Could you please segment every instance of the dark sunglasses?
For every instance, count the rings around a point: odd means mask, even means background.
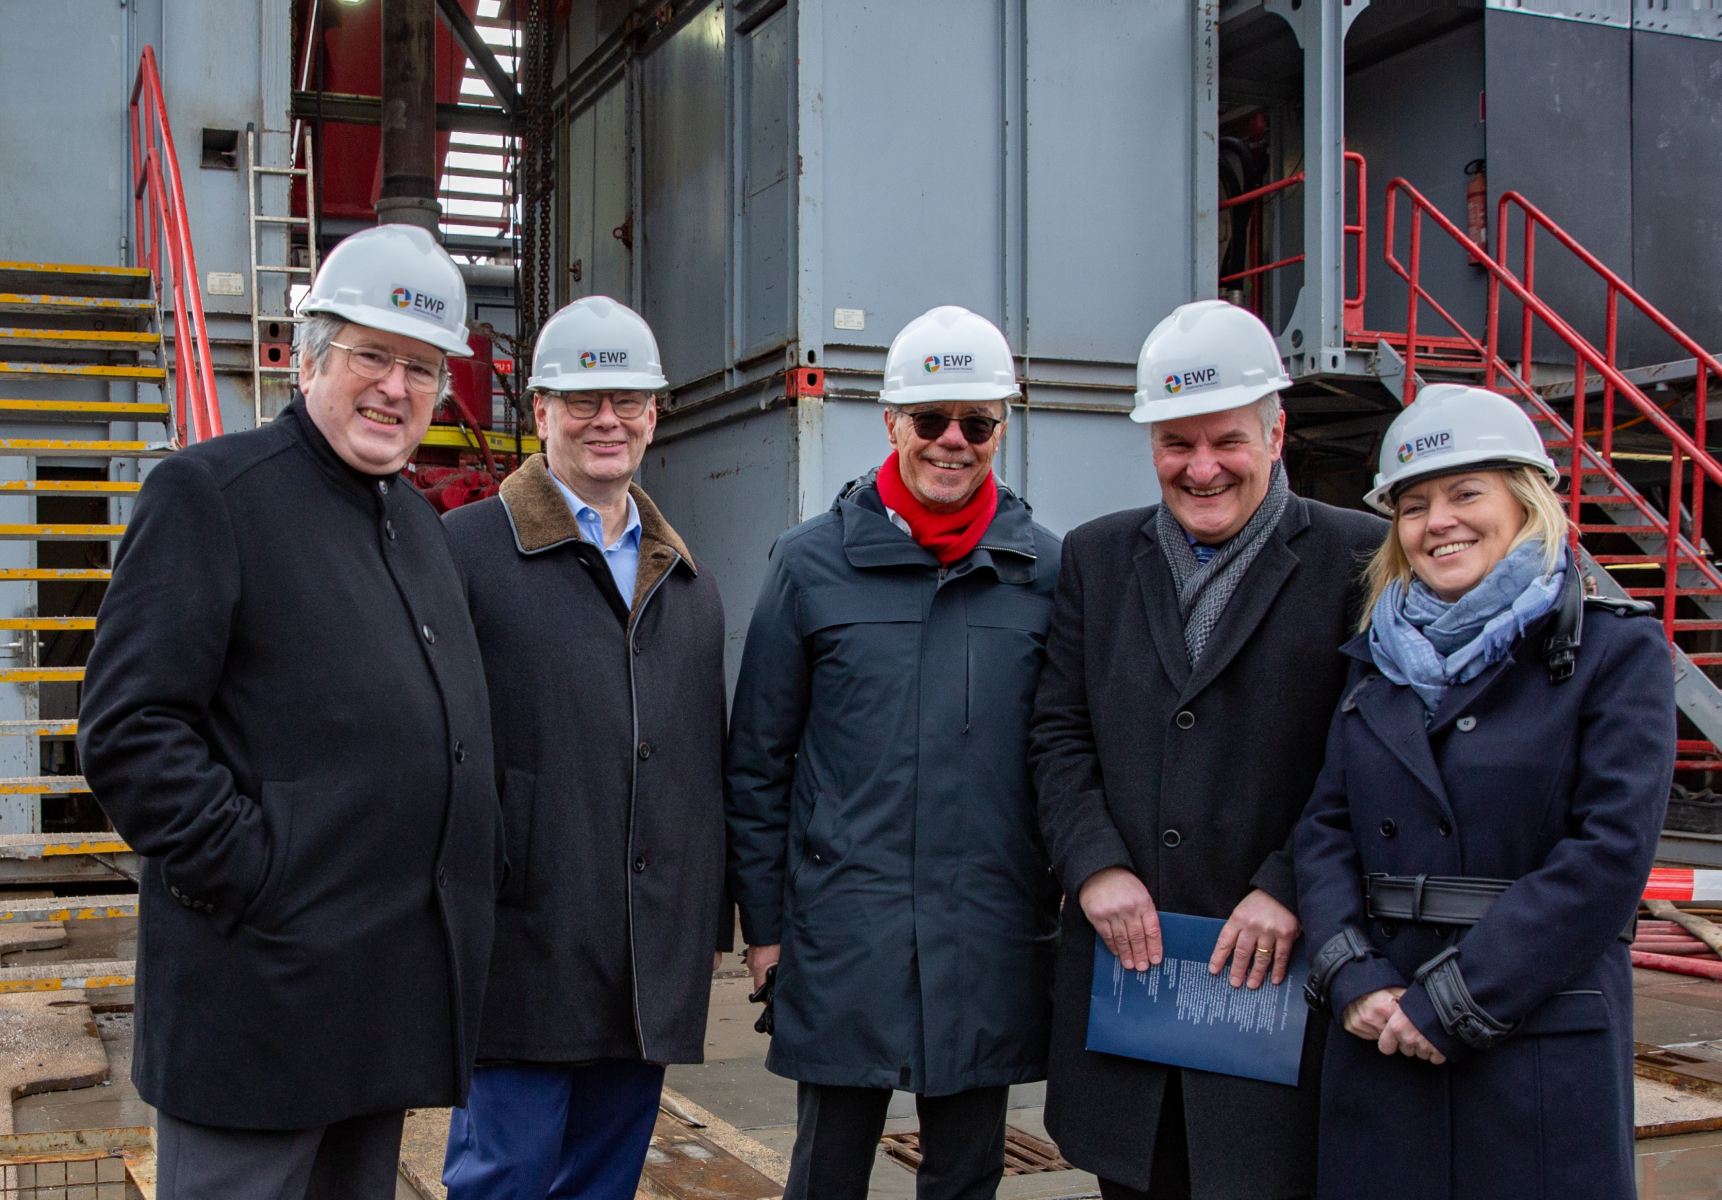
[[[972,445],[979,445],[989,440],[1002,421],[982,415],[974,415],[954,418],[942,412],[908,414],[917,436],[925,441],[934,441],[941,437],[952,421],[956,421],[965,440]]]

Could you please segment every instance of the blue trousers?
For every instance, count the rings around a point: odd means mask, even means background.
[[[665,1068],[639,1061],[609,1060],[573,1066],[521,1064],[477,1068],[466,1107],[452,1110],[443,1179],[450,1200],[633,1200],[655,1123]]]

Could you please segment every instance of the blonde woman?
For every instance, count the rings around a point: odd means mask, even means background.
[[[1358,635],[1341,650],[1353,660],[1315,793],[1293,836],[1300,914],[1315,955],[1307,996],[1333,1020],[1323,1062],[1319,1173],[1322,1200],[1391,1196],[1398,1200],[1572,1195],[1625,1200],[1633,1195],[1630,928],[1654,855],[1672,773],[1676,740],[1669,648],[1645,604],[1585,597],[1551,463],[1531,422],[1510,400],[1479,388],[1432,385],[1388,429],[1371,504],[1392,517],[1392,531],[1366,570],[1371,600]]]

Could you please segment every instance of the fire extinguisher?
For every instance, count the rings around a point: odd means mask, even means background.
[[[1484,159],[1480,158],[1469,161],[1463,170],[1468,179],[1466,190],[1467,212],[1467,237],[1486,253],[1488,247],[1486,163]],[[1471,262],[1480,263],[1473,254]]]

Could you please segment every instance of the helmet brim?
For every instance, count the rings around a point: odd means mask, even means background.
[[[1383,515],[1392,516],[1397,496],[1414,484],[1442,477],[1484,470],[1506,470],[1521,466],[1538,468],[1552,487],[1559,484],[1559,470],[1546,460],[1538,460],[1526,455],[1492,453],[1481,457],[1445,462],[1440,466],[1382,483],[1378,473],[1377,484],[1364,498],[1365,502]]]
[[[1134,423],[1145,424],[1213,413],[1246,406],[1291,385],[1289,377],[1281,376],[1264,384],[1228,387],[1183,398],[1157,398],[1142,390],[1135,393],[1136,408],[1129,414]]]
[[[593,374],[589,372],[582,374],[533,375],[527,381],[527,389],[563,392],[636,390],[655,392],[668,389],[667,379],[660,374],[642,373],[615,373]]]
[[[340,317],[352,324],[412,338],[436,347],[450,357],[471,357],[474,352],[466,340],[441,327],[432,325],[423,319],[389,312],[368,306],[348,304],[332,300],[313,300],[301,305],[300,314],[326,313]]]
[[[959,401],[980,402],[1015,399],[1022,395],[1020,388],[988,383],[947,384],[919,385],[890,393],[882,390],[879,397],[881,403],[902,407],[931,403]]]

